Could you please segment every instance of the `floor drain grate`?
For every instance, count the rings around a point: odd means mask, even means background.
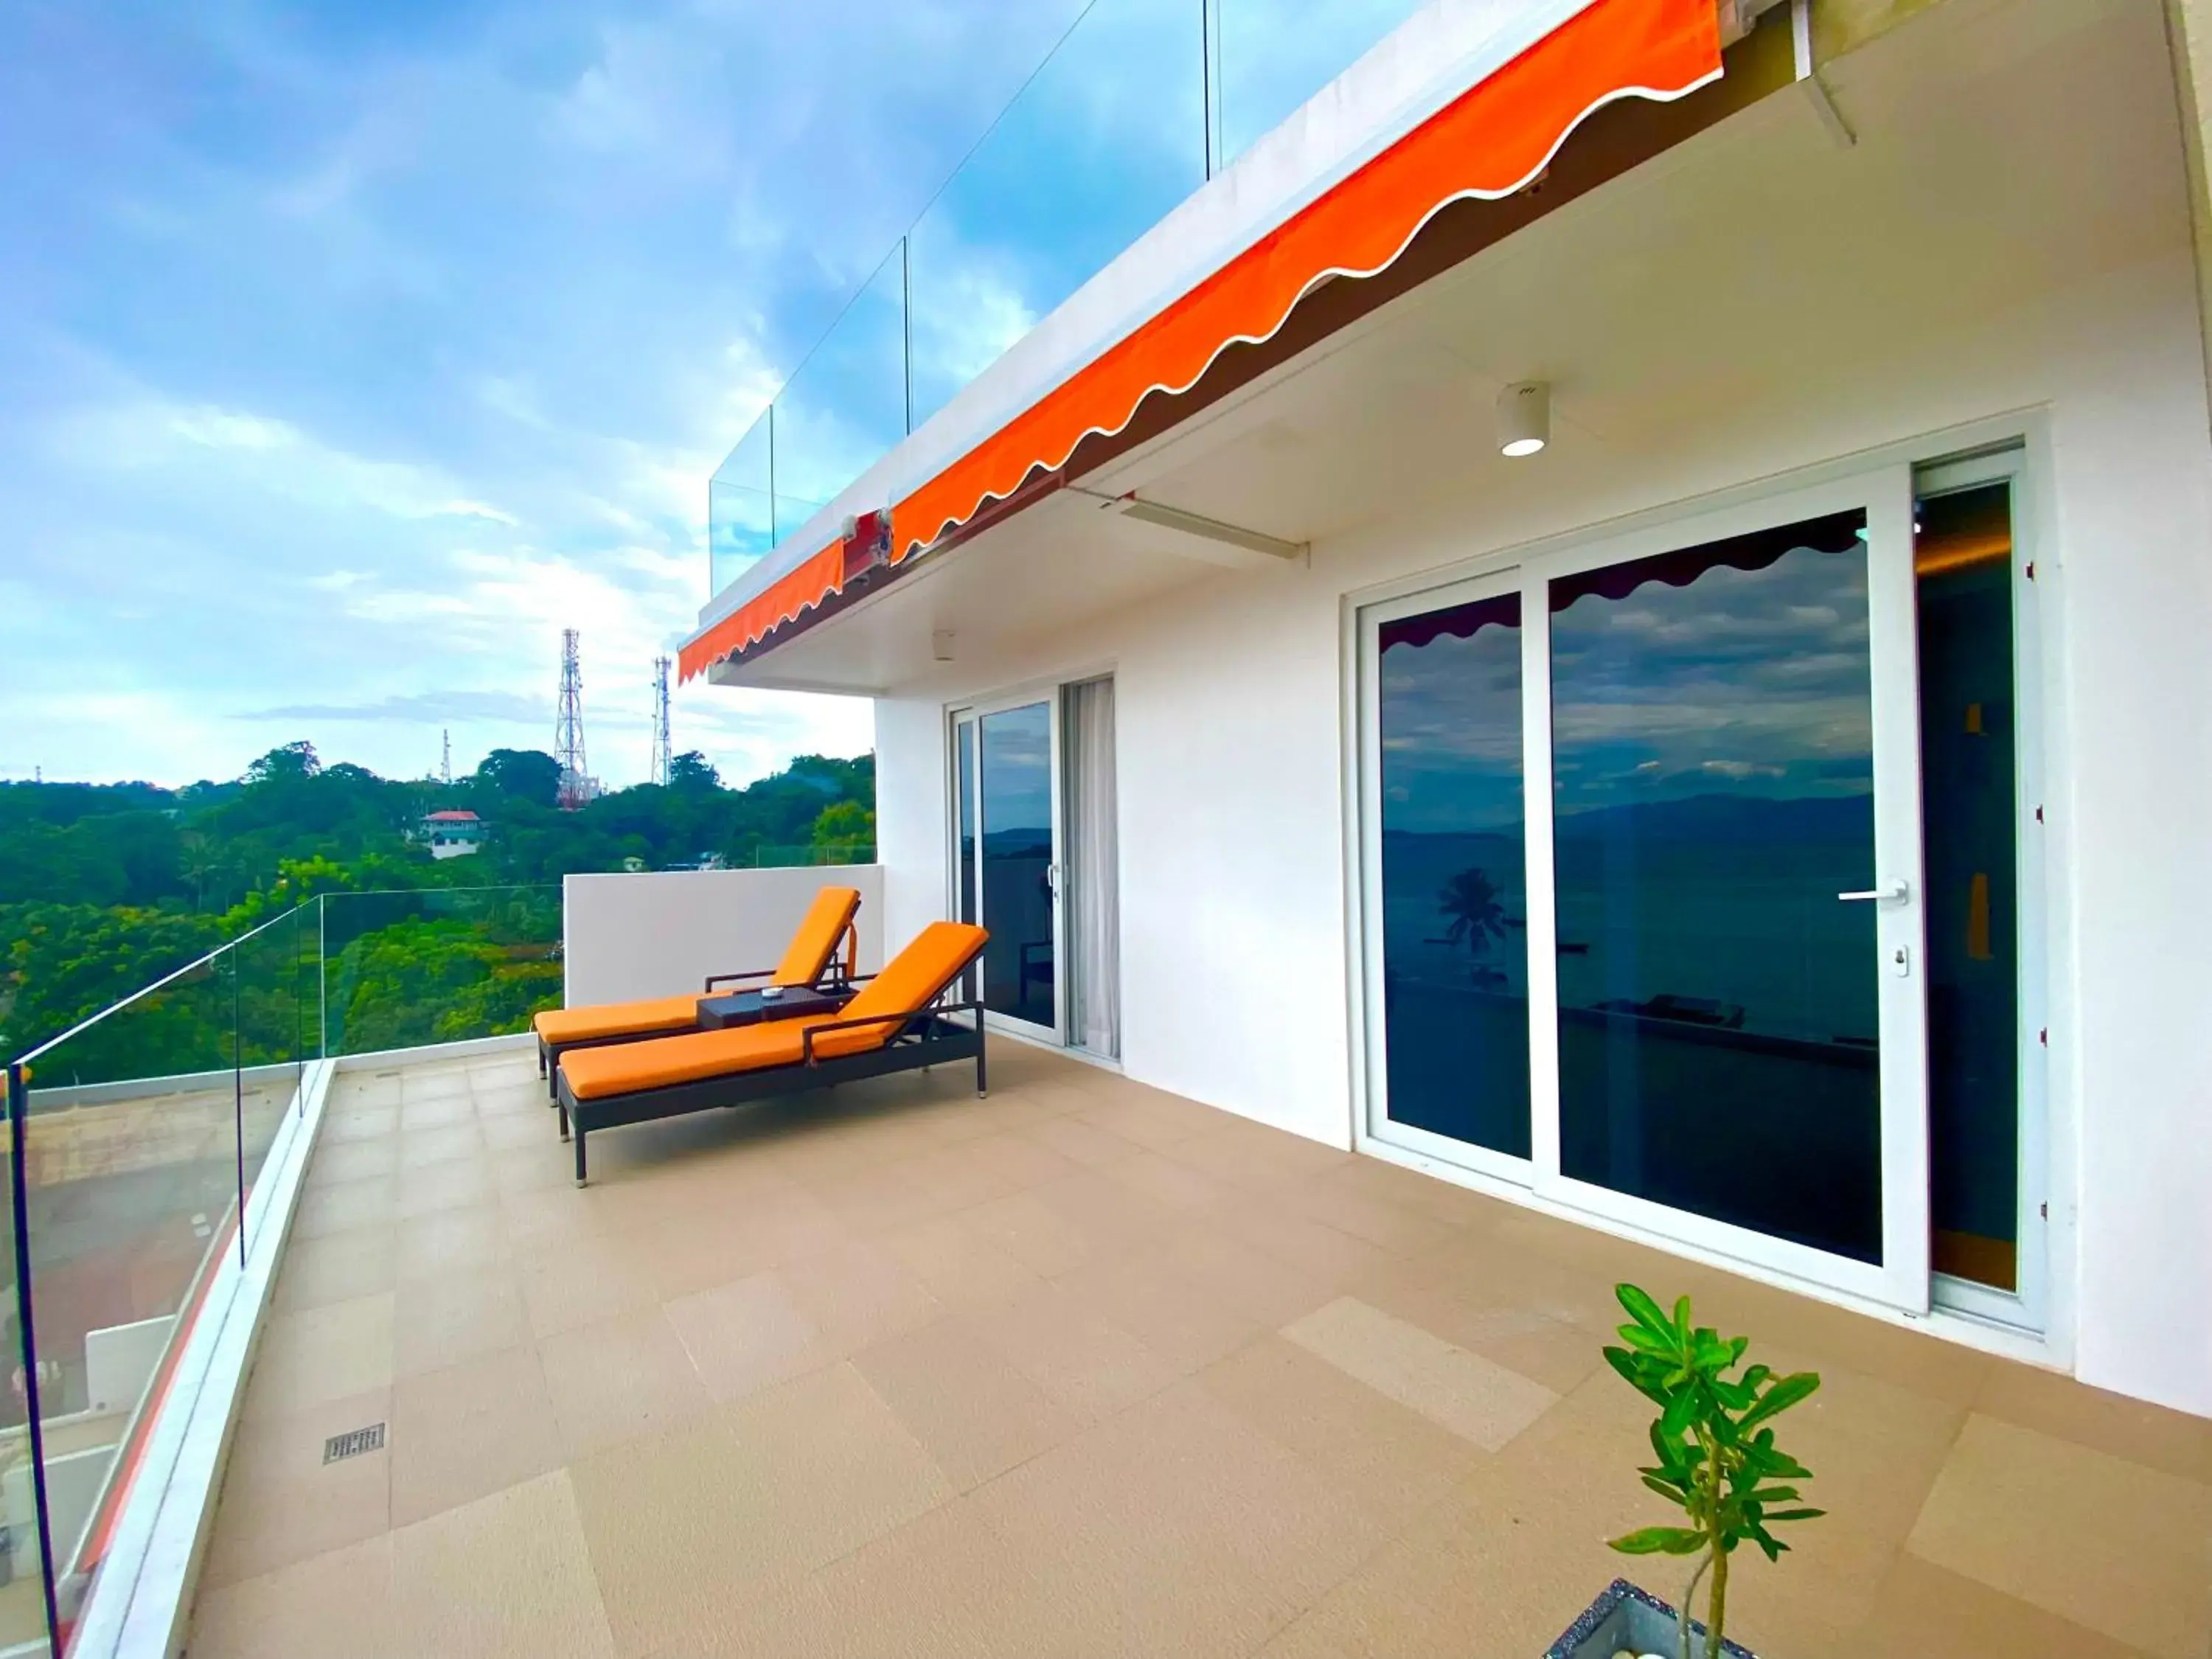
[[[386,1424],[378,1424],[332,1437],[326,1440],[323,1462],[326,1464],[384,1449]]]

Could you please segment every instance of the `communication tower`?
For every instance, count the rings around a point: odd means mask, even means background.
[[[665,655],[655,658],[652,772],[652,781],[665,787],[671,781],[672,738],[670,713],[669,674],[672,660]]]
[[[595,797],[599,792],[586,766],[582,718],[579,632],[574,629],[563,629],[561,678],[556,741],[556,757],[561,770],[557,802],[562,810],[574,810]]]

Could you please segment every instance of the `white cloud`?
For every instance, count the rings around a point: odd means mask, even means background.
[[[525,708],[552,694],[561,627],[582,628],[593,764],[614,782],[643,775],[650,661],[687,634],[705,595],[706,481],[799,355],[1024,76],[1082,0],[1009,8],[998,0],[867,0],[838,11],[698,0],[494,0],[465,8],[172,8],[152,23],[112,0],[82,0],[66,31],[48,31],[0,68],[0,149],[26,161],[10,179],[46,210],[0,270],[0,493],[11,505],[6,610],[20,624],[0,691],[0,773],[68,764],[88,775],[234,776],[262,747],[297,738],[398,775],[435,764],[432,704],[447,698],[458,763],[528,731]],[[677,739],[743,779],[806,749],[853,754],[873,738],[867,704],[692,686],[677,694]],[[959,307],[975,341],[932,339],[962,373],[1028,321],[1017,295],[976,290]],[[219,100],[222,122],[185,118]]]
[[[149,393],[126,402],[77,410],[56,422],[54,447],[59,459],[83,471],[191,472],[203,482],[214,471],[241,489],[287,496],[326,507],[366,508],[410,520],[455,516],[517,526],[519,519],[496,506],[465,495],[441,468],[428,464],[371,459],[324,442],[280,418],[210,405],[187,405]]]
[[[1039,318],[1018,288],[986,252],[963,249],[948,241],[934,246],[933,266],[936,280],[915,302],[912,317],[916,386],[963,386],[1036,325]]]
[[[285,423],[250,415],[209,408],[177,410],[164,415],[157,409],[143,412],[158,424],[165,419],[169,430],[185,441],[211,447],[264,451],[282,449],[299,443],[299,434]],[[127,422],[132,416],[127,414],[119,417]]]
[[[452,516],[479,519],[511,526],[519,526],[522,521],[514,515],[487,503],[465,500],[456,500],[444,502],[434,510],[434,516]]]
[[[368,702],[297,705],[240,712],[232,719],[258,721],[394,721],[425,725],[448,725],[459,722],[550,726],[554,720],[554,700],[501,691],[453,690],[388,696]]]

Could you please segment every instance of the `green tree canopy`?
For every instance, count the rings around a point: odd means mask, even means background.
[[[536,750],[519,750],[501,748],[491,750],[477,768],[473,778],[479,788],[498,796],[550,808],[556,805],[562,775],[561,765],[551,755]]]
[[[545,953],[559,938],[557,882],[565,873],[620,869],[629,859],[660,869],[716,856],[736,866],[755,864],[764,848],[864,843],[872,837],[873,758],[800,757],[784,771],[733,789],[696,752],[678,761],[673,787],[616,790],[569,812],[556,808],[558,765],[543,751],[497,750],[459,787],[382,777],[349,763],[323,765],[308,743],[272,749],[238,779],[168,790],[149,785],[0,784],[0,1044],[16,1053],[38,1044],[222,943],[323,894],[345,896],[328,908],[329,936],[300,930],[335,960],[356,936],[412,919],[437,925],[421,951],[373,952],[379,983],[444,988],[412,1001],[447,1000],[488,1019],[544,994]],[[218,994],[193,981],[132,1016],[131,1033],[166,1032],[153,1048],[183,1055],[182,1030],[222,1019]],[[420,834],[423,814],[441,805],[472,806],[487,823],[483,850],[473,856],[434,861]],[[499,933],[465,890],[530,888],[551,915]],[[472,975],[489,975],[483,998],[469,1002],[454,988]],[[476,947],[488,939],[507,951],[527,939],[537,956],[488,956]]]
[[[320,761],[312,744],[301,739],[271,750],[249,765],[245,779],[249,786],[283,786],[314,777],[322,770]]]
[[[811,827],[811,843],[817,848],[842,848],[872,844],[875,835],[875,813],[859,801],[847,799],[830,803],[816,817]]]
[[[719,772],[699,750],[690,750],[674,756],[670,762],[668,785],[672,788],[697,790],[720,788],[720,783]]]

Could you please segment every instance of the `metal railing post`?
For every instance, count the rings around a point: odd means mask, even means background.
[[[295,924],[291,951],[291,978],[295,1005],[295,1109],[300,1116],[304,1117],[304,1068],[305,1065],[304,1011],[304,983],[298,958],[303,929],[298,923],[304,912],[304,905],[295,914]]]
[[[327,980],[326,908],[327,895],[318,895],[317,899],[317,921],[319,1034],[319,1059],[329,1059],[329,1045]]]
[[[234,950],[229,965],[233,986],[234,1138],[236,1171],[239,1252],[241,1269],[246,1266],[246,1179],[244,1157],[242,1058],[242,979],[238,952]]]
[[[9,1124],[11,1212],[23,1395],[26,1407],[45,1613],[50,1638],[58,1643],[59,1632],[44,1448],[25,1176],[27,1089],[21,1065],[11,1062],[6,1074],[6,1107]]]
[[[1220,57],[1220,0],[1199,0],[1201,27],[1201,106],[1206,179],[1211,180],[1225,165],[1222,139],[1222,79]]]

